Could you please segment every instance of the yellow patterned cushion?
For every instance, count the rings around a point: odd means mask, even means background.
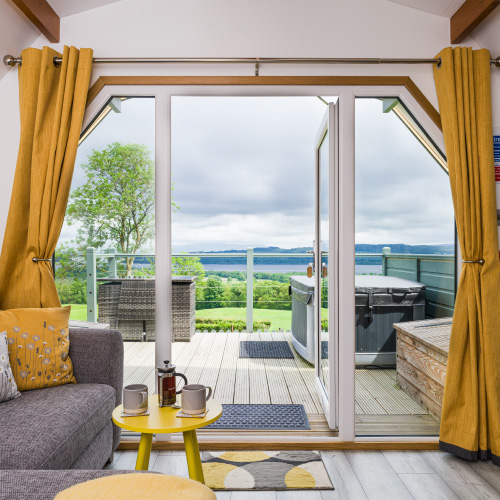
[[[142,499],[155,500],[216,500],[216,495],[208,488],[199,482],[181,477],[159,474],[145,473],[121,474],[100,478],[75,485],[59,493],[54,500],[137,500]]]
[[[9,353],[10,364],[19,390],[24,391],[61,385],[69,383],[77,383],[73,374],[73,366],[68,354],[70,344],[68,326],[71,307],[63,308],[47,308],[39,309],[29,308],[0,311],[0,331],[6,331]]]

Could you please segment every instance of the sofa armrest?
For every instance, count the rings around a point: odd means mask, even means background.
[[[90,383],[106,384],[112,386],[116,392],[116,405],[120,404],[122,399],[123,379],[124,352],[122,335],[118,330],[102,329],[70,328],[69,338],[70,342],[69,356],[73,364],[74,373],[77,383],[81,384]]]

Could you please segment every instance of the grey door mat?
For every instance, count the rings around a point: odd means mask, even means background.
[[[323,359],[327,359],[328,357],[328,341],[322,341],[321,344],[321,358]]]
[[[310,425],[303,405],[293,404],[289,405],[245,404],[222,404],[223,412],[221,418],[205,428],[210,429],[241,429],[274,430],[310,430]]]
[[[240,349],[239,358],[256,358],[279,359],[293,359],[294,357],[293,353],[289,344],[287,341],[240,341]]]

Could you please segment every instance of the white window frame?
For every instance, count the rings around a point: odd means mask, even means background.
[[[239,86],[223,85],[216,86],[200,85],[110,85],[104,87],[89,105],[85,113],[83,129],[87,127],[98,113],[113,96],[155,97],[155,110],[156,224],[155,250],[156,256],[156,364],[171,357],[171,255],[172,251],[171,228],[171,98],[177,96],[339,96],[339,192],[339,263],[339,332],[352,332],[352,335],[339,335],[336,372],[338,388],[338,437],[320,438],[322,442],[378,442],[437,442],[438,437],[409,436],[395,436],[373,437],[355,435],[355,266],[355,203],[355,97],[390,97],[399,98],[438,147],[444,152],[444,142],[442,132],[407,89],[403,86],[315,86],[265,85]]]

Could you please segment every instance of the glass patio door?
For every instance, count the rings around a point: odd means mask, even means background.
[[[329,426],[333,429],[338,428],[337,417],[337,344],[338,316],[337,310],[338,278],[338,123],[338,103],[329,103],[315,139],[315,155],[316,159],[315,180],[316,193],[315,200],[314,282],[315,318],[315,372],[317,388]]]

